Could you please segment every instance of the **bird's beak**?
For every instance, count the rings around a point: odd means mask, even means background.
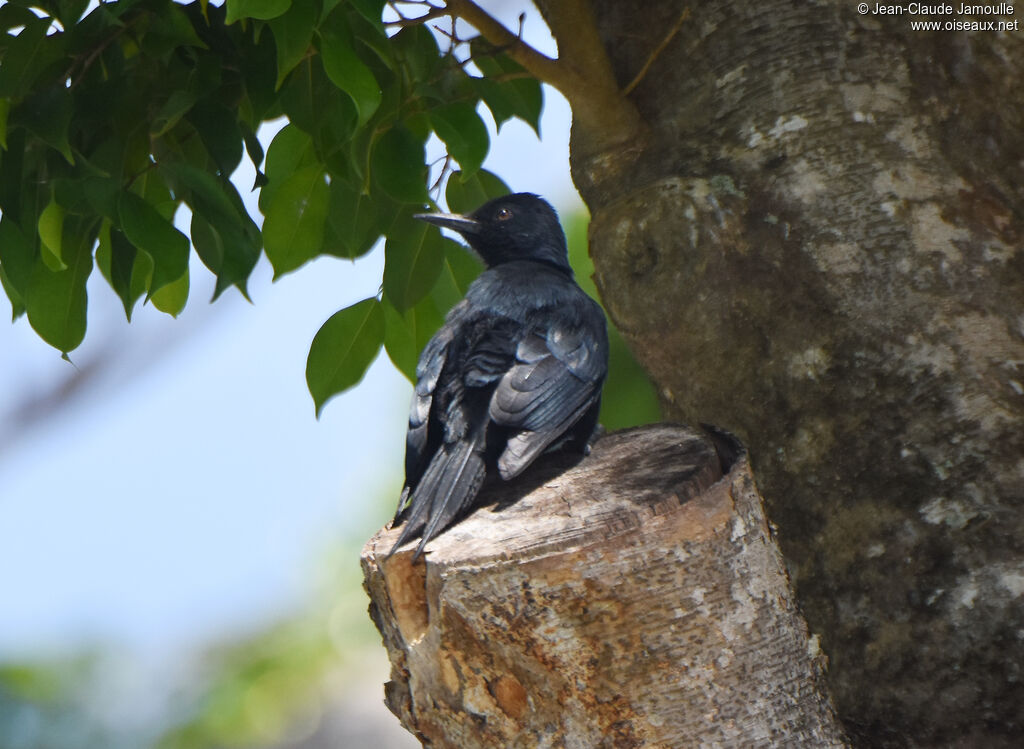
[[[414,218],[428,222],[437,226],[453,230],[463,235],[473,235],[479,233],[481,226],[480,222],[472,218],[459,214],[435,213],[427,214],[414,214]]]

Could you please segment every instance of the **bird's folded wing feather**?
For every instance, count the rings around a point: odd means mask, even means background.
[[[407,441],[407,482],[395,521],[404,517],[407,522],[394,548],[417,535],[422,535],[415,557],[422,553],[425,544],[447,527],[466,510],[475,498],[485,474],[484,453],[488,421],[487,400],[473,393],[490,392],[485,388],[506,373],[516,357],[515,322],[508,318],[468,314],[447,324],[431,341],[420,360]]]
[[[423,351],[417,367],[417,380],[410,409],[408,424],[406,458],[406,479],[415,476],[423,470],[423,461],[428,435],[429,417],[435,389],[446,360],[448,347],[452,337],[451,332],[443,327]]]
[[[530,333],[517,346],[515,363],[502,377],[490,401],[489,413],[491,420],[497,424],[519,430],[510,438],[498,462],[499,471],[505,480],[517,476],[546,447],[565,433],[598,400],[605,366],[598,352],[597,340],[589,340],[586,330],[571,331],[568,326],[554,326],[548,330]]]
[[[429,462],[430,456],[427,451],[430,415],[436,388],[447,359],[449,347],[467,310],[467,305],[465,300],[451,310],[445,323],[431,339],[421,354],[416,370],[416,383],[409,413],[406,450],[406,484],[399,502],[395,517],[396,523],[404,513],[411,487],[419,481]]]
[[[451,344],[473,313],[473,308],[466,300],[462,300],[448,313],[445,323],[430,340],[420,355],[416,370],[416,382],[409,417],[406,457],[406,480],[418,476],[426,468],[424,451],[427,442],[430,414],[437,385],[446,364]]]

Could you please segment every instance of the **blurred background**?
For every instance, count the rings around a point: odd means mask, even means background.
[[[189,304],[176,321],[146,305],[127,324],[121,304],[97,271],[89,280],[89,331],[68,363],[32,332],[26,319],[0,325],[0,747],[7,749],[122,747],[417,747],[382,703],[390,666],[368,615],[358,558],[361,545],[392,515],[402,481],[404,437],[411,386],[382,353],[359,386],[330,402],[318,422],[303,374],[310,341],[334,311],[378,292],[383,266],[383,246],[355,262],[323,257],[272,284],[270,265],[263,259],[248,284],[253,305],[231,290],[212,305],[213,277],[195,260]],[[514,190],[540,193],[553,202],[564,220],[579,280],[592,292],[586,245],[586,214],[568,173],[569,108],[560,95],[546,86],[540,139],[517,119],[493,130],[486,166]],[[657,405],[645,378],[616,338],[603,422],[611,429],[658,419]],[[526,10],[523,38],[549,55],[557,52],[536,10],[522,1],[484,4],[512,29]],[[267,124],[259,135],[266,145],[283,122]],[[254,181],[243,168],[234,176],[241,189]],[[253,192],[249,213],[259,216]]]

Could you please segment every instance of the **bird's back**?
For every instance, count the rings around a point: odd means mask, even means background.
[[[420,357],[407,437],[406,480],[395,521],[406,523],[394,548],[421,534],[417,557],[427,542],[450,525],[470,507],[487,472],[492,472],[507,480],[518,475],[549,446],[570,442],[584,446],[596,426],[601,389],[607,368],[608,346],[604,312],[576,283],[565,256],[564,237],[550,206],[535,196],[510,196],[507,202],[487,204],[471,217],[437,216],[439,222],[452,222],[458,231],[489,232],[503,242],[483,257],[491,263],[470,286],[464,299],[453,308]],[[502,233],[503,222],[526,206],[541,214],[539,224],[521,224],[526,234]],[[539,225],[542,229],[537,245],[517,241]],[[506,258],[510,247],[517,247],[518,257]]]

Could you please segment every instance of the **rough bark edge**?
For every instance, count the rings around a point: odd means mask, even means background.
[[[382,634],[392,662],[392,678],[385,689],[387,702],[406,727],[426,743],[456,746],[545,744],[639,746],[684,746],[700,741],[738,745],[753,741],[781,745],[846,746],[822,678],[824,660],[796,607],[780,554],[774,543],[744,451],[727,433],[709,434],[726,466],[728,475],[671,509],[663,503],[650,503],[647,523],[619,525],[606,535],[590,533],[584,543],[528,547],[531,555],[508,560],[495,553],[475,560],[442,551],[424,565],[410,565],[411,554],[401,553],[382,563],[376,550],[391,548],[384,529],[366,544],[362,560],[372,616]],[[736,641],[728,658],[740,661],[724,686],[697,680],[685,688],[649,690],[652,680],[690,658],[675,652],[680,644],[669,638],[668,650],[677,661],[640,677],[636,684],[618,682],[608,674],[631,673],[631,664],[603,664],[600,669],[547,651],[535,617],[552,615],[571,625],[580,605],[616,610],[618,591],[601,590],[585,578],[597,558],[668,529],[694,550],[733,545],[738,551],[716,574],[727,574],[721,585],[729,595],[707,594],[713,614],[692,631],[726,633]],[[568,633],[569,652],[598,652],[586,616]],[[776,696],[742,694],[758,667],[777,680]],[[600,474],[601,451],[593,458],[557,476],[561,482]],[[708,657],[725,658],[713,645],[710,653],[693,655],[694,674],[707,667]],[[749,624],[770,613],[766,637],[751,637]],[[512,602],[504,597],[511,579],[520,580],[521,596]],[[627,623],[639,615],[629,601],[619,608]],[[646,438],[643,430],[614,436],[620,442]],[[522,498],[527,501],[551,488],[550,481]],[[587,688],[566,687],[569,675]],[[780,651],[797,666],[787,672]],[[560,716],[554,725],[543,717],[546,712]],[[573,585],[581,580],[587,584],[583,596]],[[661,626],[643,635],[658,640]],[[544,607],[534,605],[538,597],[551,596]],[[618,623],[603,634],[621,635]],[[665,426],[650,430],[664,438]],[[600,643],[605,651],[615,643],[610,640]],[[700,561],[685,570],[703,569]],[[466,547],[452,538],[452,548]],[[522,613],[509,620],[511,609]]]

